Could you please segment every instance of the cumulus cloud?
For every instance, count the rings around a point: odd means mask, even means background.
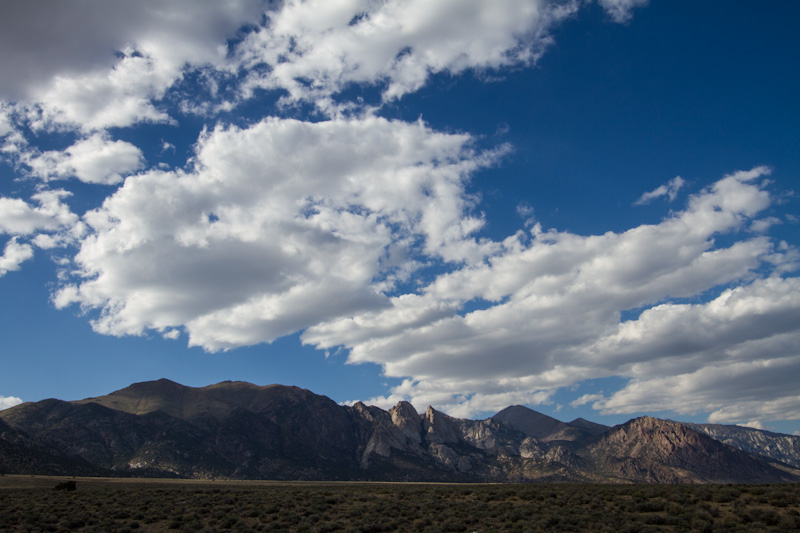
[[[0,410],[6,409],[22,403],[22,401],[20,398],[11,396],[7,397],[0,394]]]
[[[78,218],[61,200],[71,194],[63,190],[41,190],[31,197],[39,206],[34,206],[23,200],[14,198],[0,197],[0,233],[15,235],[29,235],[38,231],[55,231],[73,226],[78,222]]]
[[[82,235],[82,225],[77,217],[62,200],[71,194],[65,191],[42,189],[31,197],[39,205],[32,205],[22,199],[0,197],[0,234],[7,234],[13,236],[7,242],[2,256],[0,256],[0,277],[11,271],[19,270],[22,263],[33,257],[33,247],[29,242],[20,242],[20,237],[24,237],[40,248],[51,248],[73,241]]]
[[[664,375],[679,376],[720,361],[725,348],[743,350],[741,359],[761,352],[764,343],[793,334],[799,322],[796,279],[776,277],[759,279],[756,273],[778,249],[769,239],[743,237],[726,247],[716,246],[714,236],[743,230],[748,220],[769,206],[772,200],[759,179],[770,171],[766,167],[730,174],[689,199],[687,207],[658,224],[635,227],[623,233],[584,236],[533,227],[530,243],[522,233],[503,242],[503,249],[485,262],[442,274],[417,297],[393,297],[389,307],[313,326],[302,335],[305,342],[325,349],[341,344],[350,349],[349,361],[381,363],[388,376],[411,377],[402,392],[418,404],[436,398],[450,409],[462,409],[467,400],[474,410],[488,410],[494,396],[516,391],[548,391],[587,379],[615,375],[634,377]],[[660,403],[643,392],[642,403],[621,403],[622,395],[615,395],[603,404],[607,412],[628,412],[658,408]],[[705,306],[662,304],[663,300],[693,298],[730,283],[738,286]],[[462,315],[455,312],[462,304],[478,297],[494,305]],[[619,323],[622,310],[647,308],[637,321]],[[691,316],[715,308],[720,315]],[[747,312],[743,299],[762,311]],[[663,391],[674,391],[673,382],[665,382]],[[717,316],[716,328],[710,327],[709,316]],[[669,396],[676,407],[684,398]],[[650,381],[640,390],[652,391]],[[718,352],[702,351],[713,346]]]
[[[693,372],[657,378],[646,378],[634,379],[625,387],[599,406],[602,413],[628,413],[642,407],[648,410],[668,409],[683,414],[710,412],[708,420],[713,423],[729,423],[753,419],[773,420],[782,419],[797,420],[800,397],[797,393],[795,376],[800,368],[796,348],[799,337],[795,334],[772,339],[772,343],[794,346],[794,353],[781,356],[771,354],[763,355],[756,350],[760,346],[770,347],[768,341],[747,343],[742,348],[752,348],[747,354],[753,361],[719,360]],[[699,359],[703,352],[698,352],[695,359]]]
[[[551,28],[577,11],[579,2],[510,0],[490,5],[479,1],[447,0],[435,4],[414,0],[396,2],[296,0],[276,4],[262,0],[234,0],[227,2],[182,0],[165,5],[155,0],[109,3],[98,0],[82,0],[79,5],[51,0],[32,6],[11,4],[0,7],[0,69],[7,74],[0,83],[0,98],[24,104],[26,118],[33,128],[71,127],[88,132],[143,122],[163,122],[172,120],[158,102],[191,69],[209,69],[208,88],[214,94],[220,77],[232,80],[245,72],[240,94],[247,96],[257,88],[286,90],[288,102],[314,101],[324,110],[340,109],[331,98],[352,83],[384,86],[384,99],[393,99],[421,88],[431,73],[489,69],[533,63],[551,43]],[[249,25],[249,34],[231,50],[225,41]],[[208,111],[207,103],[183,101],[182,109]]]
[[[165,65],[148,56],[138,55],[131,49],[110,70],[100,70],[66,76],[57,76],[48,84],[35,91],[32,99],[38,104],[26,114],[35,129],[49,129],[64,125],[89,132],[111,127],[124,127],[140,122],[168,122],[171,118],[154,103],[163,97],[164,93],[180,73],[173,65]]]
[[[124,175],[140,169],[144,163],[141,150],[132,144],[124,141],[111,141],[106,135],[95,134],[76,143],[62,151],[48,151],[41,154],[27,156],[24,161],[31,169],[32,174],[46,181],[74,177],[84,182],[109,185],[121,182]]]
[[[124,141],[111,141],[106,135],[95,134],[76,143],[62,151],[49,151],[27,158],[25,162],[32,169],[32,174],[45,180],[62,179],[74,177],[86,183],[107,184],[114,184],[122,181],[123,176],[141,168],[144,162],[141,150],[132,144]]]
[[[574,400],[568,404],[572,407],[577,407],[591,403],[602,402],[605,398],[601,392],[597,394],[585,394]]]
[[[156,0],[105,2],[101,0],[82,0],[76,4],[49,0],[34,5],[4,4],[0,10],[0,68],[6,74],[0,82],[0,99],[19,103],[28,125],[36,130],[69,127],[89,133],[111,127],[123,127],[140,122],[171,122],[163,103],[167,94],[188,72],[202,73],[210,95],[216,95],[221,80],[238,86],[238,96],[246,98],[259,89],[284,91],[287,104],[310,100],[330,115],[364,105],[354,102],[336,102],[336,96],[352,84],[379,86],[384,100],[393,100],[421,88],[432,74],[493,71],[503,67],[531,65],[553,42],[550,31],[581,8],[578,0],[507,0],[490,4],[477,0],[442,0],[433,4],[421,0],[378,2],[371,0],[291,0],[281,3],[264,0],[179,0],[165,4]],[[208,102],[181,100],[179,107],[186,113],[205,113],[234,106],[233,100],[212,105]],[[627,20],[635,1],[603,3],[616,21]]]
[[[660,186],[652,191],[645,193],[637,199],[634,205],[644,205],[659,197],[667,196],[670,202],[674,201],[677,197],[678,191],[687,183],[680,176],[676,176],[666,184]]]
[[[140,53],[154,58],[175,68],[187,63],[218,62],[225,52],[219,46],[242,25],[257,19],[266,2],[259,0],[234,0],[223,2],[212,0],[180,0],[164,3],[157,0],[118,1],[111,4],[102,0],[82,0],[67,3],[56,0],[42,0],[35,3],[21,2],[5,2],[0,9],[0,68],[5,74],[0,82],[0,96],[10,100],[26,99],[41,86],[50,84],[54,79],[92,72],[99,68],[111,70],[117,62],[114,53],[133,45]]]
[[[498,247],[469,237],[482,226],[482,218],[470,215],[471,201],[463,192],[467,178],[475,169],[493,164],[500,153],[473,151],[470,136],[436,133],[421,123],[406,123],[369,117],[313,123],[270,118],[245,129],[219,127],[206,133],[198,144],[194,167],[188,172],[151,171],[131,177],[99,208],[83,216],[91,230],[75,258],[81,276],[58,292],[54,301],[59,308],[74,303],[101,311],[94,323],[95,330],[111,335],[139,334],[149,329],[165,332],[176,327],[186,327],[191,343],[213,351],[268,341],[332,318],[386,307],[389,302],[381,290],[389,290],[416,254],[451,262],[479,262]]]
[[[794,377],[800,369],[800,332],[797,326],[800,319],[800,279],[771,277],[723,291],[721,295],[705,304],[664,304],[645,311],[637,320],[620,324],[618,332],[601,341],[603,345],[598,351],[611,355],[619,363],[630,366],[626,374],[634,378],[626,387],[612,395],[602,406],[603,412],[616,413],[631,412],[643,404],[652,409],[668,409],[681,413],[711,412],[710,422],[729,422],[750,419],[796,418],[800,404]],[[640,353],[649,355],[644,360]]]
[[[383,84],[383,100],[395,99],[420,88],[431,74],[441,72],[459,73],[469,69],[486,70],[512,65],[526,65],[536,61],[552,41],[549,32],[554,25],[577,12],[579,2],[514,0],[488,3],[478,0],[443,0],[433,3],[422,0],[410,0],[394,2],[309,0],[285,2],[280,9],[269,14],[268,24],[248,36],[236,50],[237,63],[250,69],[257,65],[267,65],[267,69],[254,70],[243,89],[246,93],[257,88],[282,89],[288,92],[287,101],[315,101],[323,110],[330,106],[332,96],[352,84]]]
[[[4,276],[7,272],[19,270],[22,263],[32,258],[34,253],[31,245],[18,242],[16,236],[7,242],[2,256],[0,256],[0,277]],[[2,401],[3,397],[0,397],[0,401]]]
[[[166,3],[155,0],[106,2],[102,0],[80,0],[76,2],[45,0],[36,3],[6,2],[0,8],[0,70],[5,74],[0,81],[0,99],[31,104],[29,111],[40,113],[33,125],[66,124],[88,131],[113,126],[124,126],[141,121],[166,121],[168,116],[154,104],[174,82],[180,78],[186,65],[219,65],[226,59],[225,39],[233,36],[240,27],[257,19],[267,3],[262,0],[179,0]]]

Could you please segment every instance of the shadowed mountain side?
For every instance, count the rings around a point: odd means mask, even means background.
[[[29,446],[29,440],[26,436],[0,420],[0,474],[11,473],[31,475],[63,475],[98,476],[108,476],[109,472],[84,461],[70,459],[59,455],[43,452]]]
[[[734,449],[680,424],[646,417],[612,428],[579,420],[569,425],[521,406],[512,406],[485,420],[456,419],[430,407],[421,415],[406,401],[388,411],[359,402],[351,406],[338,405],[330,399],[296,387],[227,382],[200,388],[187,387],[167,380],[136,384],[105,396],[73,402],[50,400],[22,404],[0,412],[0,466],[10,473],[65,473],[83,476],[92,471],[124,476],[172,476],[194,478],[332,480],[534,482],[779,482],[800,480],[799,472],[786,465],[775,467],[763,459]]]
[[[46,475],[57,476],[106,476],[113,475],[113,473],[77,459],[70,459],[63,456],[46,453],[38,450],[19,445],[0,439],[0,474]]]
[[[506,408],[494,415],[492,419],[507,423],[510,427],[523,433],[529,437],[545,442],[558,440],[575,441],[596,431],[585,431],[580,427],[573,426],[523,406],[515,405]]]
[[[9,425],[28,436],[32,447],[69,458],[78,458],[104,470],[148,476],[184,477],[199,471],[213,471],[218,458],[206,455],[198,445],[202,442],[203,432],[198,428],[160,412],[154,412],[139,416],[108,408],[99,404],[70,402],[51,399],[35,403],[26,403],[13,410],[0,413]],[[184,466],[187,462],[197,466],[190,468]]]
[[[578,418],[568,423],[571,426],[581,430],[585,433],[591,435],[598,435],[604,433],[610,429],[612,429],[608,426],[590,421],[582,418]]]

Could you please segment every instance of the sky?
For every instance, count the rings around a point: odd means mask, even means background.
[[[484,418],[517,403],[566,421],[581,417],[611,425],[645,414],[678,420],[744,425],[800,435],[800,104],[799,2],[790,1],[588,0],[226,0],[45,0],[0,4],[0,408],[53,397],[68,400],[104,395],[136,382],[166,378],[193,387],[231,380],[301,386],[345,404],[359,400],[388,409],[403,399],[459,417]]]

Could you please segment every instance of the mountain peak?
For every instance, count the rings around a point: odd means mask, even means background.
[[[460,439],[458,429],[450,416],[436,410],[429,405],[425,413],[422,423],[423,430],[427,442],[440,444],[449,443],[457,443]]]
[[[182,399],[191,388],[165,378],[152,381],[138,382],[104,396],[85,399],[77,403],[96,403],[117,410],[133,414],[143,414],[161,410],[176,417],[174,406],[182,403]]]
[[[638,468],[647,470],[654,477],[647,481],[662,482],[733,482],[746,478],[753,482],[769,479],[779,479],[785,473],[742,451],[726,445],[681,423],[646,416],[642,416],[615,427],[600,437],[591,448],[595,457],[603,457],[607,467],[617,470],[624,475],[627,468]]]
[[[528,436],[541,441],[562,440],[575,440],[581,431],[556,419],[521,405],[512,405],[495,414],[491,419],[504,422],[514,429],[523,433]]]
[[[111,394],[119,394],[127,391],[134,392],[139,392],[151,390],[180,390],[190,388],[166,378],[161,378],[157,380],[137,382],[117,391],[112,392]]]
[[[610,429],[610,427],[605,425],[590,421],[579,417],[572,421],[567,424],[582,431],[590,435],[598,435],[604,433]]]
[[[422,419],[412,404],[406,401],[401,401],[389,411],[393,424],[402,432],[404,436],[412,442],[419,444],[421,440],[422,423]]]
[[[136,383],[108,395],[82,400],[77,403],[96,403],[114,409],[132,414],[141,415],[156,411],[160,411],[179,419],[188,420],[201,416],[217,419],[225,417],[236,408],[252,412],[258,412],[276,396],[281,394],[292,401],[302,402],[302,398],[313,393],[297,387],[278,385],[261,386],[242,381],[225,381],[203,387],[192,387],[179,384],[167,379],[163,378],[158,380]]]

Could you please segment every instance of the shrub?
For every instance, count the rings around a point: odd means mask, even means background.
[[[71,480],[60,483],[53,487],[54,490],[75,491],[77,487],[77,484],[75,480]]]

